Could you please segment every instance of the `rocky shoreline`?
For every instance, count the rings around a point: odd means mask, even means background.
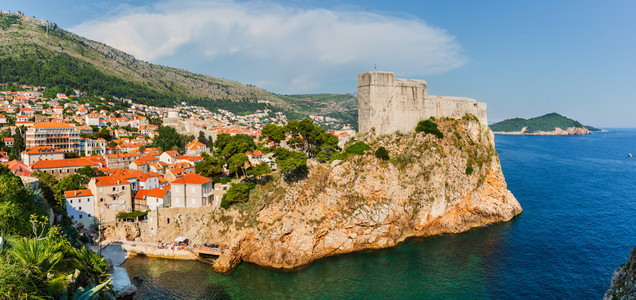
[[[636,246],[632,250],[626,263],[614,271],[611,281],[610,289],[605,293],[603,298],[604,300],[619,299],[636,299]]]
[[[495,131],[492,133],[499,135],[527,135],[548,136],[552,136],[575,135],[587,135],[594,133],[586,128],[582,127],[571,127],[564,130],[558,127],[553,131],[538,131],[530,132],[526,131],[527,127],[525,127],[520,131]]]
[[[243,261],[279,269],[294,269],[324,257],[363,250],[393,247],[410,237],[421,237],[447,233],[458,233],[487,224],[508,221],[522,212],[522,208],[507,187],[494,146],[494,136],[491,131],[474,120],[439,119],[438,124],[444,135],[443,140],[426,133],[396,133],[389,135],[366,134],[358,137],[372,148],[367,154],[350,156],[347,160],[324,164],[309,160],[306,179],[291,181],[278,177],[252,191],[251,201],[233,206],[229,211],[221,208],[191,209],[180,209],[170,214],[171,224],[160,224],[156,234],[143,230],[143,226],[121,223],[106,231],[112,240],[173,240],[179,236],[187,236],[193,244],[211,243],[221,245],[227,250],[212,265],[217,272],[232,272]],[[385,162],[372,154],[380,145],[390,152],[391,159]],[[158,219],[168,214],[160,211]]]

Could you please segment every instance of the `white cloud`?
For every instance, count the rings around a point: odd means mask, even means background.
[[[391,70],[402,76],[417,75],[421,76],[447,71],[461,66],[466,60],[462,55],[459,43],[442,29],[433,27],[416,18],[401,18],[375,13],[360,11],[343,11],[320,9],[303,9],[266,2],[203,1],[197,2],[185,2],[171,0],[145,7],[130,7],[117,15],[84,23],[74,27],[71,31],[105,43],[148,61],[167,63],[179,61],[178,65],[197,72],[249,82],[267,83],[263,87],[279,92],[301,92],[313,90],[332,91],[333,81],[338,78],[349,78],[353,83],[350,91],[355,90],[356,73],[371,70],[374,63],[378,65],[378,70]]]

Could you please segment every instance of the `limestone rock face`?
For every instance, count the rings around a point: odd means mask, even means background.
[[[310,160],[308,178],[290,182],[279,176],[252,191],[250,202],[233,205],[230,210],[216,209],[180,210],[178,214],[172,213],[170,226],[159,227],[159,235],[147,236],[141,231],[141,239],[169,241],[180,235],[185,235],[196,243],[217,243],[229,249],[213,264],[218,272],[230,272],[242,261],[275,268],[288,269],[299,267],[322,257],[362,250],[392,247],[410,237],[462,232],[489,223],[507,221],[522,212],[521,206],[507,188],[494,145],[494,137],[489,128],[481,125],[476,118],[442,119],[436,121],[444,135],[443,139],[424,133],[395,133],[387,135],[364,134],[357,139],[368,144],[372,149],[363,155],[353,155],[342,161],[322,164]],[[373,154],[380,145],[387,149],[391,158],[388,162],[377,158]],[[160,211],[159,218],[165,217],[167,213]],[[125,234],[127,230],[120,228],[120,233]]]
[[[617,299],[629,299],[631,300],[636,299],[636,247],[634,247],[630,254],[627,262],[622,266],[614,271],[611,282],[610,289],[605,293],[603,298],[604,300]]]

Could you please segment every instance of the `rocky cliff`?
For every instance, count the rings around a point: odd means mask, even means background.
[[[614,271],[611,282],[610,289],[605,294],[603,298],[604,300],[617,299],[636,299],[636,247],[634,247],[630,254],[627,262],[622,266]]]
[[[253,190],[250,201],[233,206],[230,210],[209,208],[201,210],[174,209],[160,211],[157,219],[164,220],[169,214],[172,220],[170,224],[160,221],[158,235],[150,235],[142,229],[119,229],[110,233],[116,238],[133,238],[170,240],[182,234],[197,242],[218,243],[230,248],[215,263],[214,268],[221,272],[232,271],[242,260],[269,267],[288,269],[301,266],[323,257],[361,250],[392,247],[410,237],[463,232],[473,227],[495,222],[507,221],[522,212],[521,206],[507,188],[494,145],[493,133],[486,127],[482,127],[474,117],[460,120],[448,119],[436,120],[444,135],[443,140],[426,133],[396,133],[389,135],[376,135],[372,132],[356,137],[373,148],[363,155],[353,155],[344,160],[326,164],[310,161],[307,178],[291,182],[279,177]],[[391,158],[387,161],[376,158],[373,153],[381,145],[388,150]]]

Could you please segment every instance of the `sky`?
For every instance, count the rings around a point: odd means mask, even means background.
[[[469,97],[488,104],[488,118],[490,123],[513,117],[528,118],[555,112],[596,127],[636,127],[636,98],[632,90],[636,77],[636,1],[386,1],[314,0],[266,1],[218,0],[207,1],[167,0],[156,1],[74,0],[49,1],[35,0],[0,0],[0,9],[17,11],[56,23],[63,28],[91,39],[103,42],[146,61],[256,85],[278,94],[321,93],[356,93],[358,73],[376,70],[396,72],[396,77],[427,80],[429,94]]]

